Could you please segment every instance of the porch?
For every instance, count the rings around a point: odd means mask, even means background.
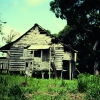
[[[9,59],[4,58],[0,58],[0,73],[2,73],[2,71],[6,71],[8,74],[9,68]]]

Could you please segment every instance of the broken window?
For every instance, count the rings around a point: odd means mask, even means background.
[[[41,50],[35,50],[34,53],[34,57],[41,57]]]

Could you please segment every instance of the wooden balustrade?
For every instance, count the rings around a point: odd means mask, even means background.
[[[6,70],[8,74],[9,66],[9,59],[0,59],[0,72],[2,73],[3,70]]]

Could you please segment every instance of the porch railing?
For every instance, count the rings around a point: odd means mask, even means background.
[[[2,73],[2,70],[7,70],[8,73],[9,67],[9,59],[0,59],[0,70]]]

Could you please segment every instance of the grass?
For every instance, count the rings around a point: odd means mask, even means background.
[[[78,77],[78,79],[69,80],[55,79],[44,79],[28,78],[27,81],[27,85],[21,85],[21,83],[23,83],[25,79],[24,76],[16,75],[11,75],[13,76],[7,75],[0,75],[0,100],[99,100],[100,96],[100,76],[96,76],[87,74],[80,74]]]

